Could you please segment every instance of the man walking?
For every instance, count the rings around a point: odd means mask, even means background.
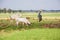
[[[39,10],[38,17],[39,23],[42,19],[41,10],[40,12]]]

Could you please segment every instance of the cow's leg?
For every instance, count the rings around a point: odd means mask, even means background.
[[[28,23],[24,23],[26,24],[27,27],[28,25]]]
[[[23,21],[22,23],[23,27],[25,24]]]
[[[16,22],[17,27],[18,25],[18,23],[20,22]]]

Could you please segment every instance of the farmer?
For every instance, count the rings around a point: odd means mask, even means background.
[[[42,19],[41,10],[40,12],[39,10],[38,17],[39,23]]]

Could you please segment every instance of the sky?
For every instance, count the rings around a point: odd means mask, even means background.
[[[60,0],[0,0],[0,8],[5,8],[9,9],[10,8],[14,10],[38,10],[42,9],[47,10],[60,10]]]

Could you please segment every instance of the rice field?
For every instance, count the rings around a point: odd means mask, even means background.
[[[5,13],[0,13],[0,40],[60,40],[60,12],[56,13],[41,13],[42,17],[43,20],[40,22],[38,22],[38,16],[37,18],[38,13],[32,12],[26,13],[28,12],[22,13],[24,12],[20,13],[17,13],[22,15],[22,17],[30,17],[29,22],[30,20],[31,24],[30,26],[24,26],[20,24],[18,25],[20,26],[16,26],[15,21],[11,22],[9,19],[9,16],[13,14],[14,13],[8,14],[10,13],[3,14]]]
[[[22,29],[21,31],[17,30],[6,33],[7,32],[1,32],[0,35],[0,40],[60,40],[60,29],[46,29],[48,28],[44,29],[45,28],[41,29],[34,29],[26,30]]]

